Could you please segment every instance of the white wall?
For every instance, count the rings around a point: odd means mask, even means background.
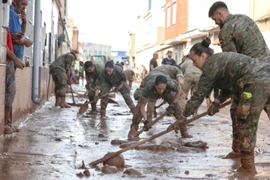
[[[217,1],[218,0],[189,0],[188,3],[188,9],[189,7],[188,16],[188,30],[192,30],[198,28],[202,29],[208,27],[215,25],[214,21],[210,18],[208,16],[208,12],[213,3]],[[251,17],[252,17],[251,6],[251,1],[253,0],[223,0],[226,4],[231,14],[245,14]]]

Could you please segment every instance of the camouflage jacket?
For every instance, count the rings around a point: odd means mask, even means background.
[[[139,101],[141,103],[146,103],[150,100],[155,100],[157,99],[166,97],[169,93],[173,92],[177,92],[180,88],[180,87],[179,83],[175,80],[172,79],[168,76],[161,73],[155,73],[151,74],[151,72],[145,79],[145,87],[143,88],[142,89],[141,95]],[[163,93],[162,95],[159,95],[154,85],[155,83],[156,77],[160,75],[164,75],[167,79],[167,84],[166,89]]]
[[[71,75],[71,69],[72,65],[75,60],[74,56],[72,54],[68,53],[66,54],[64,54],[58,57],[50,66],[50,67],[53,71],[54,68],[62,69],[61,70],[67,74],[67,77],[70,77]]]
[[[253,77],[262,69],[270,65],[266,62],[258,61],[250,57],[245,55],[232,52],[225,52],[223,53],[218,53],[211,56],[207,60],[204,66],[202,75],[199,82],[198,87],[191,98],[187,103],[186,107],[184,111],[184,116],[190,116],[200,105],[203,101],[206,93],[214,87],[221,89],[221,93],[218,98],[222,102],[229,98],[231,94],[235,89],[239,87],[239,85],[243,86],[248,83],[253,83],[250,77]],[[266,77],[270,80],[269,76]]]
[[[195,66],[194,67],[193,62],[192,60],[188,58],[189,59],[185,59],[187,60],[179,65],[184,75],[184,77],[190,77],[195,76],[200,77],[202,73],[202,71]]]
[[[268,48],[261,32],[256,24],[252,19],[245,15],[242,15],[239,14],[235,15],[229,15],[226,20],[219,34],[219,41],[220,41],[223,52],[237,52],[251,57],[254,58],[262,59],[267,56],[270,56],[270,52]]]
[[[175,66],[162,65],[164,66],[159,66],[153,69],[150,73],[150,74],[157,73],[162,73],[169,76],[172,79],[177,79],[179,77],[184,78],[183,71],[182,73],[181,69]]]
[[[133,76],[134,78],[135,72],[133,70],[129,69],[124,71],[128,80],[131,81],[133,81]]]
[[[85,72],[86,76],[87,86],[85,87],[89,87],[90,83],[91,84],[95,85],[96,81],[98,78],[101,72],[104,71],[105,67],[104,69],[104,65],[98,64],[94,64],[95,68],[94,72],[90,73],[86,71]]]
[[[106,72],[105,69],[101,71],[101,72],[97,80],[95,89],[101,89],[102,84],[105,83],[106,83],[113,87],[118,87],[122,84],[125,84],[127,80],[126,76],[122,68],[116,65],[115,64],[113,72],[110,77]]]

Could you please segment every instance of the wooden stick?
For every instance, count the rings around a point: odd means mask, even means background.
[[[70,87],[72,96],[73,104],[76,104],[74,96],[73,91],[71,84],[70,83]]]
[[[165,117],[167,114],[167,112],[165,112],[162,114],[153,121],[148,124],[148,125],[146,126],[151,127],[160,120],[164,118],[162,117]],[[141,129],[141,130],[136,132],[136,134],[134,134],[135,137],[140,135],[143,131],[143,129]]]
[[[187,120],[186,123],[187,124],[188,124],[206,115],[208,115],[208,111],[205,112],[197,116]],[[219,108],[220,109],[232,103],[231,102],[230,100],[220,105]]]
[[[107,156],[99,159],[90,163],[90,166],[93,166],[97,164],[101,163],[118,155],[124,152],[134,148],[140,145],[152,140],[165,134],[172,131],[173,130],[173,126],[169,126],[166,130],[160,132],[144,140],[137,142],[139,143],[133,144],[131,145],[118,151]],[[195,117],[190,119],[191,120],[187,120],[186,124],[190,123],[206,115],[208,115],[208,112],[205,112]],[[232,101],[228,101],[219,106],[219,110],[220,109],[230,104],[231,102]],[[157,120],[159,118],[158,116]],[[162,115],[164,115],[163,113]]]
[[[144,140],[137,142],[139,143],[133,144],[131,145],[118,151],[107,156],[99,159],[90,163],[90,166],[93,166],[97,164],[101,163],[118,155],[124,152],[134,148],[140,145],[145,143],[146,142],[150,141],[167,133],[173,130],[173,128],[169,128],[156,134]]]

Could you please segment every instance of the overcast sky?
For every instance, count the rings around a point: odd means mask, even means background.
[[[129,39],[128,32],[131,28],[134,21],[138,15],[146,11],[148,6],[147,4],[148,0],[68,0],[68,17],[74,19],[74,25],[78,27],[80,32],[80,41],[96,43],[104,44],[112,46],[112,50],[127,50],[128,40]]]

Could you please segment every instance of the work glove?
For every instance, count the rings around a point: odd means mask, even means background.
[[[169,115],[170,114],[174,114],[175,112],[176,104],[175,103],[171,103],[166,109]]]
[[[143,131],[147,131],[152,127],[149,127],[149,122],[150,121],[146,120],[142,123],[144,123],[143,130]]]
[[[215,102],[212,102],[209,108],[208,109],[208,115],[212,116],[216,113],[219,112],[219,104]]]

